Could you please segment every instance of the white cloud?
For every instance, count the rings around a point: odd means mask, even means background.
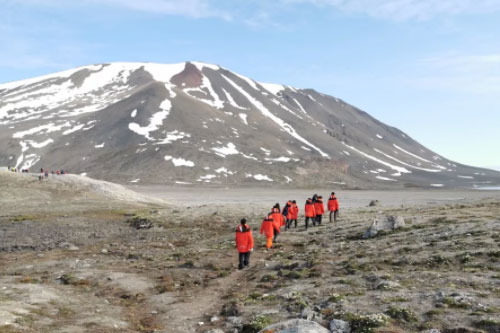
[[[442,15],[453,15],[465,13],[469,14],[474,13],[482,13],[500,10],[500,2],[496,0],[281,0],[285,3],[307,3],[319,6],[331,6],[345,12],[361,13],[378,18],[400,21],[411,20],[425,20]]]
[[[34,5],[35,6],[55,6],[58,8],[73,8],[89,6],[106,6],[126,9],[135,11],[139,11],[157,14],[174,15],[184,16],[196,18],[211,17],[217,17],[230,20],[231,16],[228,13],[215,9],[210,0],[81,0],[77,1],[57,0],[4,0],[9,4],[16,4],[26,6]]]
[[[230,19],[230,15],[221,11],[215,10],[207,0],[181,0],[183,1],[175,0],[83,0],[90,3],[103,4],[122,7],[133,10],[137,10],[146,12],[186,16],[195,18],[210,17],[221,17],[225,19]]]
[[[496,53],[479,55],[469,55],[453,53],[448,53],[442,55],[424,59],[417,65],[422,73],[430,73],[411,80],[412,84],[420,88],[436,90],[471,93],[484,95],[485,94],[495,94],[500,93],[500,53]]]

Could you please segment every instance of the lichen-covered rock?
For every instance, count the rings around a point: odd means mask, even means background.
[[[405,222],[403,217],[399,216],[385,216],[383,217],[377,217],[366,231],[363,237],[366,238],[375,237],[378,233],[383,232],[389,232],[405,226]]]
[[[328,329],[312,321],[300,319],[293,319],[286,321],[282,322],[268,326],[258,333],[320,333],[331,333]]]
[[[334,319],[330,322],[330,329],[331,333],[351,333],[351,331],[350,324],[347,322],[342,320]]]

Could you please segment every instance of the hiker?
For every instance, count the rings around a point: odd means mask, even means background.
[[[273,221],[272,214],[273,213],[269,213],[265,219],[263,221],[260,230],[260,234],[265,234],[265,235],[267,239],[266,245],[266,249],[269,250],[272,246],[274,233],[276,232],[276,227]],[[277,231],[278,233],[279,231],[279,227]]]
[[[297,223],[298,215],[299,210],[295,200],[293,200],[290,207],[288,211],[288,224],[289,222],[288,228],[290,228],[292,223],[293,221],[295,225],[295,229],[297,227]]]
[[[292,203],[289,199],[285,205],[282,211],[282,214],[285,220],[285,230],[289,229],[289,215],[290,215],[289,211],[291,207],[291,203]]]
[[[339,208],[338,200],[337,199],[334,192],[332,192],[330,197],[328,201],[328,210],[330,211],[329,218],[330,223],[332,223],[332,215],[333,217],[333,222],[335,222],[338,220],[337,219]]]
[[[312,202],[315,203],[318,197],[317,193],[316,195],[315,193],[312,198]]]
[[[315,208],[313,202],[311,198],[308,198],[305,205],[305,222],[306,230],[308,229],[308,225],[309,219],[311,219],[313,223],[314,227],[315,225],[315,216],[316,218]]]
[[[316,215],[316,222],[319,224],[317,225],[321,225],[322,221],[322,217],[325,212],[322,196],[318,196],[316,201],[314,204],[315,211]]]
[[[276,203],[271,212],[275,228],[274,237],[274,242],[277,242],[277,238],[280,232],[280,228],[285,225],[284,218],[280,211],[280,207],[278,203]]]
[[[244,218],[240,220],[240,225],[236,228],[236,232],[235,239],[237,249],[239,253],[239,264],[238,268],[240,270],[249,265],[250,257],[250,253],[253,251],[254,241],[251,229],[246,223],[246,219]]]
[[[49,172],[46,168],[45,172],[44,176],[45,174],[45,178],[48,178],[49,176]]]

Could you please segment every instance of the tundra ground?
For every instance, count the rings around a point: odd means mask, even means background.
[[[356,194],[339,192],[340,204],[346,197],[339,221],[331,225],[325,218],[322,225],[305,230],[302,218],[298,227],[281,233],[271,252],[264,251],[265,240],[258,232],[265,208],[289,195],[285,190],[274,190],[278,199],[266,202],[257,190],[248,190],[246,201],[225,203],[215,194],[193,191],[191,200],[171,203],[126,201],[84,188],[59,188],[57,182],[43,184],[27,179],[20,181],[9,176],[1,179],[0,218],[0,332],[205,332],[218,328],[225,332],[256,332],[268,324],[290,318],[307,317],[327,327],[331,319],[342,319],[350,322],[354,332],[418,332],[433,328],[446,332],[500,332],[500,192],[451,192],[429,191],[430,201],[401,202],[410,192],[385,191],[375,197],[374,192],[355,191],[362,197],[384,198],[378,207],[350,203],[347,198]],[[257,241],[249,269],[237,270],[237,255],[234,245],[234,229],[242,216],[247,218]],[[375,217],[381,215],[403,216],[407,226],[363,240],[363,234]],[[150,229],[136,229],[133,222],[144,219],[154,224]],[[302,212],[303,198],[296,197]],[[423,197],[421,190],[414,197]],[[223,193],[222,188],[211,193]]]

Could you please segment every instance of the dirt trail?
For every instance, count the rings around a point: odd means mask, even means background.
[[[206,330],[205,324],[211,319],[211,316],[217,316],[217,312],[220,312],[224,297],[233,293],[246,281],[244,276],[256,271],[255,264],[264,259],[264,253],[255,251],[251,254],[251,263],[252,267],[241,270],[233,270],[228,276],[218,279],[211,285],[192,295],[178,297],[174,307],[173,307],[166,313],[165,318],[159,318],[168,329],[168,331],[177,332],[194,332],[198,330],[202,332]],[[234,253],[231,257],[235,257]],[[201,321],[204,325],[200,325]]]

